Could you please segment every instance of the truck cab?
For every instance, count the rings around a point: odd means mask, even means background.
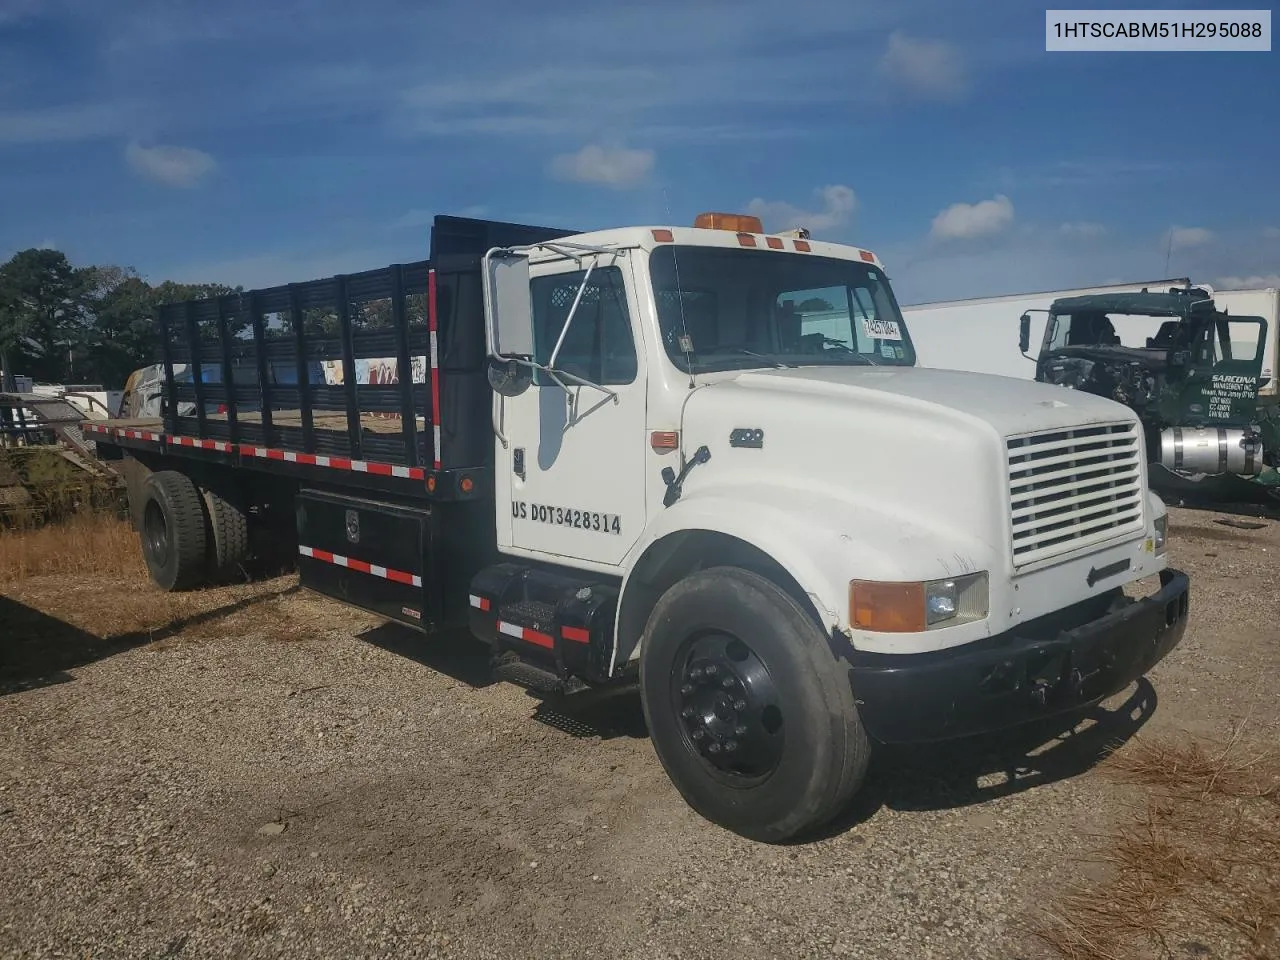
[[[489,250],[485,273],[499,551],[515,559],[591,570],[618,582],[605,675],[638,662],[649,721],[676,742],[655,736],[660,756],[677,783],[700,763],[747,778],[765,775],[771,734],[740,719],[765,714],[778,694],[765,661],[782,657],[754,623],[752,642],[730,632],[698,639],[699,615],[764,602],[733,576],[744,570],[776,587],[810,624],[856,699],[862,728],[874,740],[909,741],[978,732],[1089,699],[1175,643],[1185,618],[1187,579],[1166,570],[1164,506],[1147,489],[1142,426],[1131,410],[1109,399],[1003,378],[916,367],[910,335],[880,260],[864,248],[764,234],[758,225],[719,215],[719,223],[595,232],[535,246]],[[500,645],[528,624],[486,623],[504,588],[480,577],[473,630]],[[1147,606],[1126,607],[1118,589],[1136,579],[1164,573]],[[557,637],[556,610],[572,618],[572,604],[549,596],[534,633]],[[707,669],[719,684],[765,691],[760,702],[708,692]],[[1117,641],[1145,617],[1142,641]],[[804,711],[793,706],[794,737],[803,737]]]

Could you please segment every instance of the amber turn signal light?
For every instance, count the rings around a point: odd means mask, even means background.
[[[895,582],[851,581],[849,591],[850,624],[855,628],[890,633],[923,632],[927,629],[924,584],[920,582]]]

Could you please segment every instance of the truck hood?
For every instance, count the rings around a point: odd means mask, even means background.
[[[766,407],[786,397],[801,400],[839,403],[849,419],[860,420],[894,412],[950,420],[964,420],[972,429],[984,425],[1001,437],[1057,428],[1097,423],[1129,422],[1136,419],[1128,408],[1108,399],[1047,384],[1013,378],[931,368],[909,367],[825,366],[745,372],[698,390],[690,400],[695,409],[700,405],[696,394],[706,391],[749,408]]]
[[[1010,564],[1011,516],[1007,438],[1092,425],[1138,422],[1132,411],[1117,402],[1055,386],[1010,378],[936,369],[833,366],[746,372],[701,385],[687,396],[681,426],[681,445],[687,458],[705,444],[712,457],[687,475],[687,497],[727,495],[729,487],[748,487],[771,502],[791,500],[791,509],[820,511],[825,523],[853,538],[866,534],[882,542],[911,536],[931,550],[949,542],[979,570]],[[907,566],[881,571],[907,578],[932,568]]]

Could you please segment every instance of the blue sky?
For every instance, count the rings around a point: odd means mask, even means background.
[[[456,213],[586,229],[641,223],[688,223],[702,210],[758,211],[770,230],[805,224],[818,236],[861,243],[883,256],[904,303],[1158,277],[1171,273],[1222,285],[1280,282],[1280,53],[1045,53],[1043,4],[836,0],[645,0],[641,3],[408,2],[315,0],[112,0],[0,0],[0,258],[27,246],[56,245],[75,261],[130,265],[149,279],[214,280],[254,287],[425,257],[430,215]]]

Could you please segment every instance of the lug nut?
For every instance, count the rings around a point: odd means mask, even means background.
[[[685,706],[681,711],[681,716],[686,719],[688,719],[692,717],[694,713],[693,707]]]
[[[743,737],[748,733],[748,728],[744,725],[736,725],[734,732],[736,736]]]
[[[691,695],[694,691],[694,687],[690,684],[685,683],[681,688],[681,694],[685,696]]]
[[[747,706],[746,701],[741,699],[738,699],[733,702],[733,707],[735,710],[740,712],[745,710]]]
[[[732,677],[726,677],[722,679],[721,684],[722,688],[728,690],[734,686],[734,681]]]
[[[727,740],[724,745],[724,750],[727,752],[733,752],[737,750],[738,746],[737,742],[734,740]]]
[[[692,739],[700,741],[706,737],[706,733],[703,729],[693,730],[691,734]]]
[[[721,748],[720,744],[716,742],[712,742],[708,748],[709,752],[713,754],[717,754],[720,752]]]
[[[707,666],[706,665],[705,672],[707,676],[714,676],[717,671],[717,667],[714,663]]]
[[[696,680],[701,678],[703,674],[703,669],[700,667],[695,667],[690,670],[689,675],[690,678]]]

